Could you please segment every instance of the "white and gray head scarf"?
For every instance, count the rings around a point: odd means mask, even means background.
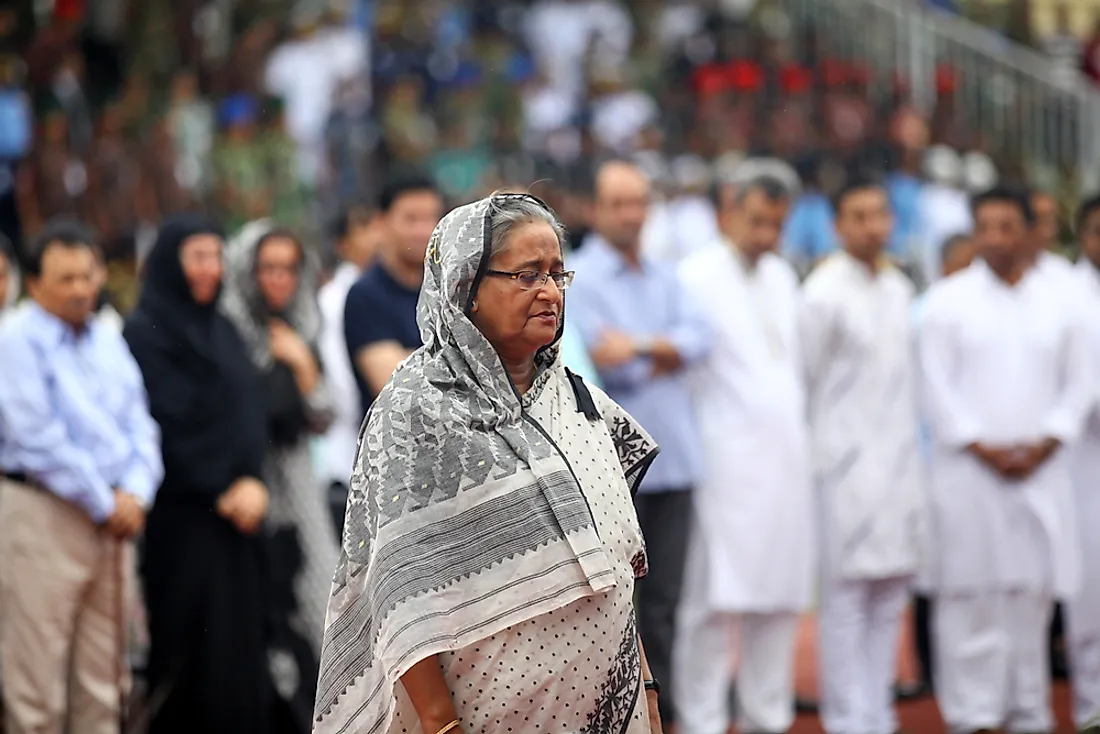
[[[270,319],[276,317],[283,319],[308,345],[315,345],[322,325],[316,290],[319,274],[319,265],[313,253],[298,242],[302,257],[298,289],[284,312],[280,314],[272,313],[265,304],[256,279],[256,261],[260,246],[269,236],[286,232],[269,219],[260,219],[246,224],[227,245],[224,285],[220,308],[237,329],[248,349],[251,360],[258,368],[267,369],[273,363],[269,347],[268,326]]]
[[[548,433],[524,412],[521,398],[495,350],[468,317],[478,286],[490,264],[492,214],[506,195],[487,198],[452,211],[438,224],[429,244],[417,316],[424,346],[402,363],[374,402],[361,432],[357,460],[351,479],[342,555],[330,599],[313,733],[384,732],[394,716],[395,691],[401,676],[420,660],[445,651],[461,649],[525,621],[612,587],[614,574],[578,479]],[[537,356],[540,376],[572,381],[577,400],[579,444],[591,438],[592,451],[607,451],[623,475],[606,478],[635,487],[658,450],[650,438],[624,411],[596,390],[596,399],[561,366],[556,341]]]

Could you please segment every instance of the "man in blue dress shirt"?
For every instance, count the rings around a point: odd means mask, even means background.
[[[46,226],[27,264],[28,303],[0,326],[0,571],[0,667],[2,671],[6,732],[78,732],[82,734],[117,734],[120,726],[120,701],[128,682],[125,658],[126,603],[131,551],[128,541],[138,534],[163,475],[158,426],[150,416],[142,376],[120,333],[93,318],[99,281],[91,237],[74,221],[55,221]]]
[[[702,459],[684,369],[707,354],[711,340],[708,325],[678,281],[675,271],[641,256],[641,234],[648,212],[650,189],[646,175],[633,164],[611,161],[597,171],[595,193],[595,231],[569,263],[578,274],[567,298],[569,320],[576,325],[608,394],[635,417],[660,445],[661,453],[641,483],[635,503],[648,550],[649,572],[639,589],[639,628],[651,670],[663,689],[670,692],[671,654],[691,517],[691,488],[698,481]],[[668,725],[673,714],[668,695],[662,697],[662,720]]]

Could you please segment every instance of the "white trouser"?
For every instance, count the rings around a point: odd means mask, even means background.
[[[799,616],[792,612],[739,614],[709,611],[689,604],[680,610],[677,643],[673,651],[674,681],[673,700],[676,706],[678,730],[681,734],[725,734],[729,726],[728,694],[733,672],[733,643],[737,640],[737,660],[738,730],[746,734],[781,734],[790,728],[794,719],[794,658]]]
[[[1054,600],[1050,594],[1033,591],[939,594],[934,599],[933,621],[936,697],[950,734],[1004,728],[1013,733],[1052,731],[1054,726],[1050,697],[1050,674],[1048,656],[1048,632]]]
[[[898,641],[901,617],[908,602],[911,580],[908,576],[869,580],[842,580],[829,573],[822,581],[821,598],[818,620],[820,711],[823,727],[828,734],[893,734],[897,729],[893,690],[897,665]]]
[[[1079,599],[1075,599],[1066,605],[1066,633],[1073,686],[1073,710],[1074,722],[1078,728],[1084,728],[1087,723],[1100,719],[1100,626],[1096,622],[1100,609]]]

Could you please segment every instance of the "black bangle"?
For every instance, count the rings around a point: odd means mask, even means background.
[[[660,694],[660,685],[656,679],[643,680],[644,690],[648,691],[652,691],[659,696]]]

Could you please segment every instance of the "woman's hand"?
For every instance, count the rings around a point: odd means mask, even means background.
[[[659,707],[659,696],[658,691],[644,688],[643,693],[646,700],[648,717],[649,717],[651,734],[663,734],[663,730]],[[654,680],[648,662],[640,635],[637,640],[640,657],[641,672],[643,681]]]
[[[258,531],[267,511],[269,496],[268,490],[263,483],[253,477],[243,477],[234,482],[227,491],[220,496],[216,504],[216,509],[219,515],[230,522],[243,534],[250,535]]]
[[[415,664],[400,679],[416,712],[422,728],[425,734],[434,734],[458,719],[451,695],[446,683],[438,656],[434,655]],[[448,734],[462,734],[461,726],[450,730]]]
[[[279,319],[271,319],[269,323],[269,349],[274,359],[293,367],[307,359],[312,360],[312,355],[307,345],[295,331],[285,322]]]
[[[269,348],[274,359],[287,365],[293,373],[300,393],[304,396],[311,395],[316,388],[320,375],[320,370],[312,351],[306,343],[290,326],[280,319],[272,319],[269,323]]]

